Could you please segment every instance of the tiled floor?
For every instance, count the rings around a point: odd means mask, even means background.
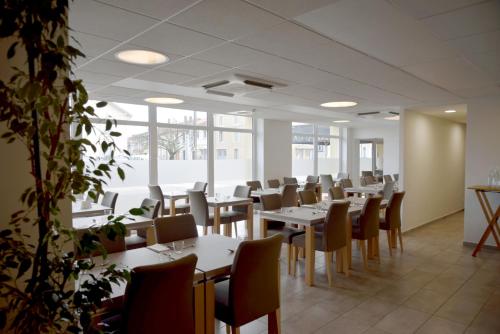
[[[313,288],[304,285],[304,263],[300,262],[296,279],[286,274],[286,248],[282,248],[282,297],[281,304],[282,334],[333,333],[500,333],[500,253],[484,249],[476,259],[472,257],[470,248],[462,246],[463,232],[463,213],[459,213],[403,235],[404,249],[402,254],[398,250],[389,257],[385,233],[380,235],[381,264],[372,261],[368,272],[363,271],[359,251],[353,246],[353,267],[350,278],[334,272],[334,287],[328,288],[322,253],[316,252],[316,284]],[[262,318],[241,328],[241,334],[267,333],[267,318]],[[219,323],[219,333],[225,333],[224,325]],[[255,223],[259,221],[256,215]]]

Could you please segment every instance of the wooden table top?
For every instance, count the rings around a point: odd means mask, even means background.
[[[481,185],[472,185],[474,186],[469,186],[468,189],[476,190],[486,192],[500,192],[500,186]]]
[[[72,223],[73,228],[78,230],[87,229],[93,227],[98,227],[104,225],[108,223],[108,215],[98,215],[100,216],[83,217],[79,217],[73,218]],[[127,229],[133,230],[141,228],[147,228],[153,224],[153,219],[141,216],[135,216],[128,214],[126,214],[124,219],[121,221]]]

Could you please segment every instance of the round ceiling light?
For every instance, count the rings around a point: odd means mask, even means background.
[[[336,123],[348,123],[351,121],[349,120],[336,120],[332,122]]]
[[[143,65],[154,65],[164,63],[170,59],[167,56],[161,53],[152,51],[144,50],[124,50],[126,51],[121,51],[115,54],[116,58],[124,62]]]
[[[359,103],[352,101],[333,101],[331,102],[322,103],[321,106],[323,107],[333,108],[350,107],[355,106]]]
[[[396,115],[392,116],[384,117],[385,120],[398,121],[400,120],[400,116],[399,115]]]
[[[446,110],[445,113],[454,113],[457,111],[455,110]]]
[[[169,97],[152,97],[144,99],[146,102],[154,104],[180,104],[184,102],[182,99],[173,98]]]

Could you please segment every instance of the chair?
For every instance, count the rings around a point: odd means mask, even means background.
[[[237,237],[237,221],[247,220],[248,216],[248,205],[234,205],[230,210],[226,212],[230,217],[232,223],[234,223],[235,233]],[[250,198],[251,188],[248,186],[239,185],[235,187],[233,194],[234,197],[246,198]]]
[[[232,333],[239,333],[239,327],[266,315],[268,316],[268,333],[279,334],[280,318],[279,312],[280,304],[280,279],[279,262],[282,236],[276,235],[265,239],[250,241],[243,241],[236,250],[229,280],[222,281],[215,284],[215,317],[230,326]]]
[[[282,191],[282,206],[285,207],[294,207],[298,206],[298,202],[297,193],[298,185],[296,184],[285,184]]]
[[[299,200],[301,205],[315,204],[317,201],[316,195],[313,191],[307,190],[303,190],[305,191],[299,191]]]
[[[403,191],[401,192],[393,192],[385,211],[385,216],[381,217],[380,218],[379,228],[382,230],[386,230],[387,234],[387,238],[389,247],[389,252],[392,257],[392,246],[396,244],[396,240],[392,240],[393,236],[399,239],[401,252],[403,252],[403,245],[401,229],[401,207],[405,192]]]
[[[197,255],[191,254],[177,260],[161,264],[137,267],[131,271],[131,279],[126,288],[124,302],[124,307],[121,317],[115,321],[119,323],[120,332],[129,334],[144,333],[156,334],[168,332],[175,333],[195,333],[194,325],[193,284],[194,273],[197,260]],[[105,332],[110,332],[114,329],[106,328]]]
[[[103,230],[89,229],[91,230],[84,229],[80,230],[76,230],[76,237],[80,243],[82,241],[91,242],[89,247],[85,248],[81,248],[81,244],[75,244],[76,256],[78,258],[84,258],[90,256],[99,256],[104,254],[104,253],[108,254],[125,251],[126,247],[125,239],[123,235],[116,235],[113,240],[109,239],[105,232]]]
[[[250,186],[251,190],[252,191],[261,190],[262,188],[262,186],[260,181],[256,180],[257,181],[248,181],[246,182],[247,186]]]
[[[377,181],[374,176],[371,176],[369,175],[364,177],[365,180],[367,185],[376,184],[377,182]]]
[[[340,172],[337,175],[337,180],[346,179],[350,178],[349,177],[349,174],[348,173]]]
[[[363,176],[361,177],[360,178],[360,186],[362,186],[363,187],[368,185],[367,179],[368,178]]]
[[[208,183],[204,182],[202,182],[196,181],[192,189],[190,190],[197,191],[201,191],[205,193]]]
[[[309,175],[308,177],[307,175],[306,182],[315,183],[319,183],[319,176]]]
[[[298,184],[298,182],[297,178],[293,177],[284,177],[284,184],[287,185],[294,185]]]
[[[337,268],[340,268],[341,257],[344,271],[348,274],[348,267],[346,233],[346,224],[347,214],[350,202],[344,202],[334,203],[330,206],[323,225],[323,232],[315,232],[315,250],[325,252],[325,261],[329,285],[331,287],[333,282],[332,277],[331,263],[333,262],[333,251],[337,251]],[[305,235],[300,235],[292,238],[292,273],[294,277],[296,273],[297,248],[305,248]]]
[[[160,186],[156,185],[148,185],[149,190],[151,199],[158,200],[160,203],[159,216],[163,216],[170,215],[170,209],[165,203],[165,199],[162,191]],[[176,213],[189,213],[190,209],[190,205],[187,203],[179,203],[181,204],[176,204]]]
[[[389,183],[393,182],[393,180],[391,176],[392,175],[384,175],[383,178],[384,179],[384,183]]]
[[[126,245],[127,249],[134,249],[148,246],[147,245],[147,229],[145,228],[143,229],[138,229],[136,235],[132,235],[125,238]],[[140,207],[143,211],[143,214],[140,215],[147,218],[155,219],[158,217],[158,213],[160,208],[160,201],[148,198],[143,200]]]
[[[307,182],[306,182],[303,189],[304,190],[314,191],[313,192],[317,189],[316,188],[317,183]]]
[[[101,202],[101,205],[106,206],[111,208],[111,213],[113,213],[114,215],[117,200],[118,196],[118,193],[107,191],[106,193],[105,191],[103,198]]]
[[[271,179],[267,181],[268,183],[269,188],[279,188],[280,186],[280,181],[277,179]]]
[[[267,234],[270,235],[281,234],[283,237],[283,243],[286,243],[288,246],[288,273],[290,273],[291,265],[291,246],[292,238],[297,235],[305,233],[305,232],[293,227],[288,226],[283,222],[277,221],[273,221],[267,220]],[[282,198],[280,194],[269,194],[267,195],[262,195],[261,197],[262,211],[282,209]]]
[[[363,171],[361,172],[362,176],[373,176],[373,171]]]
[[[352,188],[353,186],[352,181],[349,179],[342,179],[340,180],[340,184],[341,186],[343,191],[345,191],[346,188]],[[355,195],[352,193],[347,192],[347,196],[350,197]]]
[[[388,182],[390,183],[385,183],[382,191],[380,194],[384,197],[382,198],[388,200],[391,198],[394,191],[394,182]]]
[[[362,255],[364,268],[367,269],[367,263],[368,255],[365,243],[365,239],[369,241],[369,247],[371,244],[370,254],[375,253],[378,258],[379,250],[378,244],[379,228],[379,215],[380,205],[382,198],[381,196],[368,197],[360,215],[353,223],[352,238],[360,241]],[[374,247],[375,252],[373,250]]]
[[[198,233],[193,215],[189,214],[182,215],[165,217],[156,219],[154,223],[154,227],[157,243],[169,243],[174,241],[188,239],[198,237]]]
[[[329,189],[329,198],[332,200],[338,200],[345,199],[345,195],[342,189],[342,187],[338,186],[334,186]]]
[[[214,225],[214,214],[209,214],[208,203],[204,192],[200,191],[192,191],[188,191],[189,199],[191,206],[191,212],[197,225],[203,227],[204,235],[207,235],[209,225],[211,227],[215,226]],[[220,225],[231,223],[230,215],[225,212],[220,212]]]
[[[332,176],[329,174],[321,174],[320,177],[320,181],[323,193],[324,191],[325,193],[329,189],[334,186],[334,182]]]
[[[399,180],[399,174],[393,174],[394,179],[397,183]]]

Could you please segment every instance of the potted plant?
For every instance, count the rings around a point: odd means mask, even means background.
[[[116,172],[121,179],[125,177],[123,169],[114,159],[115,152],[119,151],[112,138],[121,134],[113,130],[116,122],[108,120],[98,142],[91,142],[84,137],[95,131],[90,120],[95,114],[94,108],[87,106],[88,95],[81,81],[73,78],[72,67],[76,58],[85,56],[68,42],[68,0],[1,0],[0,21],[0,40],[11,43],[7,53],[7,59],[21,59],[25,66],[12,68],[13,74],[9,80],[0,81],[0,121],[5,130],[0,136],[6,143],[21,142],[29,155],[30,173],[26,177],[32,179],[32,186],[25,190],[20,199],[20,210],[12,213],[8,229],[0,230],[0,330],[22,333],[65,332],[81,332],[89,329],[92,314],[111,293],[113,284],[128,279],[128,272],[111,265],[102,270],[101,274],[81,278],[83,272],[95,268],[93,261],[78,259],[73,250],[73,244],[81,255],[89,255],[102,247],[96,234],[90,230],[82,240],[77,240],[73,230],[60,220],[60,203],[75,200],[75,195],[86,193],[94,199],[102,192],[107,180]],[[110,239],[124,234],[123,216],[108,216],[109,223],[100,228]],[[87,154],[98,150],[105,152],[111,157],[105,162],[94,160]],[[141,213],[141,209],[132,209],[133,214]],[[74,135],[70,137],[69,128],[74,129]],[[78,289],[74,288],[77,280],[81,283]],[[4,62],[0,66],[13,66]],[[99,103],[96,107],[102,107],[106,103]]]

